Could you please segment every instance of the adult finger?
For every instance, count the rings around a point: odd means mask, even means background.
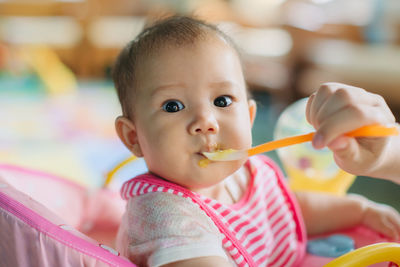
[[[334,114],[329,117],[324,119],[317,130],[315,135],[313,139],[313,146],[316,148],[321,148],[327,145],[340,136],[348,132],[356,129],[362,126],[368,125],[376,123],[382,123],[384,124],[393,122],[386,115],[380,112],[380,108],[375,107],[366,105],[368,106],[346,107],[338,111]]]
[[[365,90],[360,88],[352,87],[351,90],[342,88],[338,88],[332,95],[325,100],[316,112],[314,119],[316,121],[320,124],[323,121],[339,110],[348,106],[350,107],[353,106],[357,109],[357,106],[367,105],[381,107],[383,113],[387,113],[387,105],[385,105],[383,98],[377,95],[366,92]]]

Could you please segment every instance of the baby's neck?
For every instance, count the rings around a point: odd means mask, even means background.
[[[246,167],[243,166],[237,171],[223,180],[219,183],[207,188],[196,190],[196,192],[200,194],[216,200],[221,203],[230,205],[235,203],[239,201],[243,196],[245,194],[248,187],[249,179],[250,176]]]

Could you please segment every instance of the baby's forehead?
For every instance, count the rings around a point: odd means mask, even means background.
[[[138,57],[143,57],[144,61],[145,59],[149,60],[153,57],[158,57],[164,53],[168,53],[172,50],[188,49],[190,50],[196,47],[209,44],[216,45],[222,45],[226,47],[226,49],[232,50],[239,54],[235,46],[218,33],[210,30],[207,30],[204,34],[200,35],[195,38],[187,40],[180,40],[176,39],[168,40],[161,40],[158,42],[150,45],[147,49],[143,49],[143,53]]]
[[[168,60],[181,59],[187,59],[186,56],[196,53],[198,48],[207,51],[207,49],[214,49],[218,46],[218,49],[231,52],[237,58],[240,65],[241,65],[241,59],[239,54],[235,47],[234,47],[223,38],[219,36],[216,34],[209,34],[208,38],[203,38],[192,42],[182,43],[169,43],[159,44],[152,49],[138,56],[137,66],[135,69],[135,75],[138,80],[142,79],[146,76],[145,74],[151,73],[155,69],[163,68],[159,65],[169,64]],[[209,56],[206,52],[203,56],[205,58]]]

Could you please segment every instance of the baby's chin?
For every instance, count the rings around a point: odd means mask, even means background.
[[[246,159],[243,159],[235,161],[215,162],[211,162],[204,167],[197,166],[193,166],[184,170],[181,168],[170,168],[158,169],[158,170],[150,168],[150,172],[170,182],[174,183],[191,190],[195,191],[213,186],[221,182],[237,171],[242,168],[244,163],[245,163]]]
[[[244,163],[245,163],[246,159],[241,160],[221,162],[211,162],[208,166],[200,168],[199,173],[199,179],[197,179],[195,187],[198,188],[204,188],[212,186],[217,184],[221,182],[242,168]],[[209,178],[212,177],[212,179]]]

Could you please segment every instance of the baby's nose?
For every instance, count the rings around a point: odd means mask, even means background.
[[[189,126],[189,133],[193,135],[200,134],[214,134],[218,132],[219,128],[218,123],[215,117],[211,114],[199,114],[195,119]]]

